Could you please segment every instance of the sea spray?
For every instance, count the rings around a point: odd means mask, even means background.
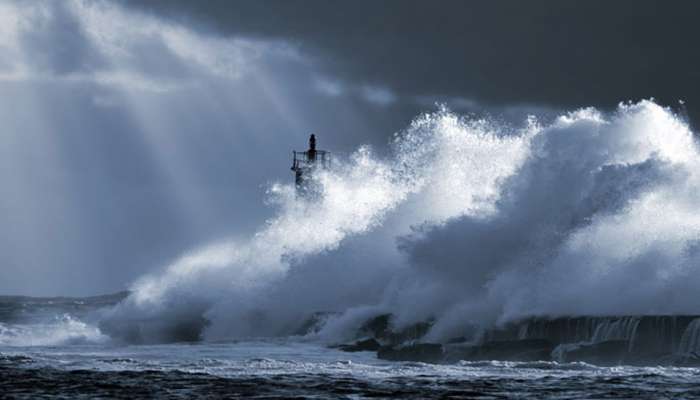
[[[91,344],[108,342],[109,338],[100,331],[97,326],[93,325],[89,322],[83,321],[67,313],[60,315],[56,315],[51,318],[46,318],[45,322],[28,324],[18,323],[8,323],[0,322],[0,346],[56,346],[72,344]]]
[[[464,327],[475,321],[490,324],[530,315],[616,315],[697,312],[698,308],[688,284],[698,280],[696,243],[700,233],[700,221],[690,204],[698,204],[697,150],[692,134],[685,125],[668,110],[648,101],[624,105],[608,116],[593,109],[581,110],[561,117],[532,136],[528,158],[519,170],[505,181],[493,216],[485,220],[466,216],[442,226],[426,225],[404,239],[402,245],[412,266],[408,285],[395,290],[391,299],[397,314],[409,321],[412,313],[408,304],[440,303],[433,311],[438,319],[430,338],[437,339],[458,335]]]
[[[364,146],[332,170],[317,176],[324,195],[314,203],[294,197],[292,183],[272,185],[268,201],[278,209],[277,215],[249,239],[222,243],[185,256],[162,272],[136,282],[133,295],[102,320],[105,330],[118,337],[116,326],[131,326],[128,337],[147,342],[189,339],[289,334],[304,316],[320,310],[345,313],[330,320],[319,336],[332,339],[359,325],[365,317],[382,312],[393,312],[397,326],[432,318],[436,321],[428,338],[443,339],[476,331],[472,328],[497,323],[528,315],[690,313],[699,311],[691,293],[700,280],[697,264],[700,223],[694,212],[700,204],[697,169],[699,159],[692,133],[680,118],[649,100],[634,104],[623,104],[610,115],[591,108],[565,114],[546,126],[531,117],[520,130],[488,120],[460,117],[444,109],[420,116],[393,140],[391,157],[382,161]]]
[[[368,147],[362,147],[351,156],[349,160],[332,171],[320,173],[315,176],[323,189],[323,195],[317,200],[306,200],[295,196],[291,185],[274,185],[269,191],[271,203],[279,207],[279,213],[249,240],[241,242],[224,242],[184,256],[161,273],[141,279],[133,287],[134,294],[107,315],[102,326],[120,337],[138,341],[189,340],[198,338],[207,322],[202,315],[222,302],[226,307],[221,318],[227,319],[234,314],[235,320],[227,327],[236,334],[256,334],[259,317],[257,311],[258,299],[270,285],[283,277],[292,264],[303,262],[304,257],[337,248],[345,237],[366,232],[378,225],[386,213],[404,200],[412,187],[399,180],[387,164],[374,158]]]

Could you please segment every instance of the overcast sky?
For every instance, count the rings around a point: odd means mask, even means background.
[[[187,250],[218,239],[251,234],[273,211],[262,203],[269,183],[291,181],[289,151],[304,148],[309,132],[317,133],[320,147],[344,155],[364,143],[382,151],[391,135],[409,124],[412,118],[442,102],[458,112],[490,115],[517,124],[529,113],[544,115],[583,106],[611,107],[619,102],[652,97],[679,110],[683,99],[692,123],[700,117],[700,54],[696,49],[700,3],[692,1],[294,1],[196,1],[118,0],[16,1],[0,1],[0,183],[0,293],[44,295],[83,295],[122,290],[143,273],[159,269]]]

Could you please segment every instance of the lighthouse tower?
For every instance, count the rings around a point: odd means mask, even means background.
[[[309,149],[306,151],[293,151],[293,163],[291,169],[295,174],[295,181],[297,194],[305,196],[318,193],[318,188],[312,179],[314,171],[320,168],[325,169],[330,168],[331,158],[330,152],[316,149],[316,138],[314,134],[311,134],[309,140]]]

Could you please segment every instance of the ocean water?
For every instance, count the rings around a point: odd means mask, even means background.
[[[377,359],[374,352],[341,352],[315,340],[298,336],[275,338],[146,345],[135,345],[113,340],[99,329],[99,320],[103,313],[127,295],[123,294],[80,299],[67,298],[41,299],[21,297],[0,297],[0,398],[17,399],[60,398],[64,399],[121,398],[341,398],[350,399],[373,398],[553,398],[560,399],[583,398],[700,398],[700,368],[614,366],[602,367],[581,363],[481,361],[437,365],[415,362],[390,362]]]
[[[47,346],[0,346],[0,398],[254,398],[494,398],[553,398],[560,399],[583,398],[700,398],[700,369],[661,367],[599,367],[583,363],[523,362],[461,362],[450,365],[436,365],[412,362],[389,362],[378,360],[372,352],[345,353],[317,344],[288,339],[208,343],[130,346],[106,344],[82,344]]]
[[[390,362],[377,359],[374,352],[344,353],[317,341],[298,336],[272,339],[251,339],[231,341],[136,345],[115,341],[100,330],[99,321],[103,313],[125,297],[126,293],[90,298],[54,298],[0,297],[0,398],[18,399],[61,398],[65,399],[92,398],[342,398],[350,399],[371,398],[677,398],[700,397],[700,369],[694,368],[616,366],[600,367],[583,363],[530,362],[462,362],[446,365],[439,365],[414,362]]]

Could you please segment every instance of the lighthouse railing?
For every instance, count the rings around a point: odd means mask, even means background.
[[[292,169],[295,170],[301,168],[310,167],[315,164],[319,165],[324,168],[330,168],[331,164],[331,156],[330,152],[322,150],[315,150],[315,157],[310,157],[309,151],[293,151],[293,162]]]

